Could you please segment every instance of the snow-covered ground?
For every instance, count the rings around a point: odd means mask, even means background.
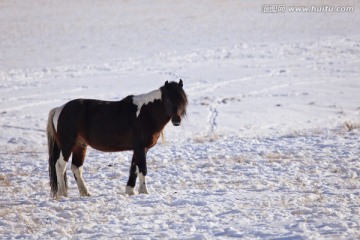
[[[360,49],[360,4],[356,1],[330,1],[329,6],[354,6],[354,13],[262,13],[265,1],[87,1],[20,1],[1,1],[0,7],[0,239],[24,238],[33,239],[102,239],[208,239],[237,237],[247,239],[360,239]],[[164,143],[158,143],[148,154],[148,179],[149,195],[126,196],[125,190],[132,152],[105,153],[89,149],[84,166],[84,177],[93,196],[81,199],[71,174],[69,197],[59,201],[51,199],[48,181],[45,127],[49,110],[75,98],[92,98],[118,100],[128,95],[145,93],[160,87],[167,80],[177,80],[182,78],[189,98],[188,115],[181,127],[166,126]],[[301,1],[303,5],[324,5],[324,1]],[[290,1],[275,1],[290,6]]]

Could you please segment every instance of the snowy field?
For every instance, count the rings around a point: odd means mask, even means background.
[[[0,239],[227,239],[232,238],[255,239],[360,239],[360,27],[359,1],[328,1],[330,6],[354,6],[354,12],[290,13],[262,13],[264,1],[119,1],[18,1],[0,1]],[[51,199],[47,168],[47,152],[45,128],[49,110],[75,98],[91,98],[119,100],[130,94],[142,94],[158,88],[167,80],[177,80],[184,79],[184,88],[189,98],[188,115],[180,127],[166,126],[164,143],[159,142],[148,154],[148,195],[126,196],[125,189],[132,152],[105,153],[89,149],[84,166],[84,178],[93,196],[80,199],[74,177],[69,173],[69,198]],[[304,6],[323,6],[325,1],[300,1]],[[271,3],[293,5],[300,2],[275,0]]]

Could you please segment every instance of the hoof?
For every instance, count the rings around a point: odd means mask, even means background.
[[[143,186],[140,186],[138,190],[139,194],[148,194],[149,193],[147,188],[146,185],[141,185]]]
[[[80,196],[83,197],[88,197],[92,195],[88,192],[84,192],[86,193],[80,193]]]
[[[125,193],[129,195],[130,196],[135,195],[135,193],[134,188],[130,186],[126,186]]]
[[[63,197],[68,197],[68,194],[66,193],[57,193],[55,197],[56,200],[60,200],[62,196]]]
[[[87,187],[84,186],[84,187],[79,188],[79,192],[81,197],[86,197],[91,196],[90,192],[88,191]]]

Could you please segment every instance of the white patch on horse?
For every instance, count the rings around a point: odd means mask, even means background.
[[[86,186],[82,175],[83,169],[83,167],[82,166],[78,167],[72,164],[71,169],[73,173],[75,176],[77,185],[78,185],[79,192],[81,197],[88,196],[90,196],[90,194]]]
[[[137,106],[137,110],[136,115],[138,117],[140,113],[141,107],[156,100],[161,100],[161,96],[162,94],[160,89],[156,89],[158,90],[155,90],[146,94],[136,95],[138,96],[133,96],[133,103]]]
[[[60,152],[60,156],[55,165],[57,177],[58,187],[57,198],[63,196],[67,197],[68,195],[64,178],[64,175],[66,171],[66,167],[67,163],[64,159],[63,155]]]
[[[55,113],[53,119],[53,124],[56,132],[57,132],[58,120],[62,110],[64,106],[63,104],[63,106],[56,108],[55,109]]]
[[[148,194],[148,190],[146,185],[145,176],[141,173],[139,173],[139,188],[138,190],[139,194]]]

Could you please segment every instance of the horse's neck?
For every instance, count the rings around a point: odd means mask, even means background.
[[[156,102],[154,106],[152,107],[156,108],[156,111],[153,111],[153,117],[155,120],[157,124],[156,124],[159,129],[156,129],[156,131],[162,131],[162,130],[165,126],[171,119],[171,117],[166,114],[165,108],[162,101],[160,102]]]
[[[162,90],[158,89],[148,93],[139,95],[133,96],[133,102],[137,107],[138,110],[137,111],[136,115],[138,116],[142,107],[143,106],[153,102],[157,100],[161,100],[161,91]]]

